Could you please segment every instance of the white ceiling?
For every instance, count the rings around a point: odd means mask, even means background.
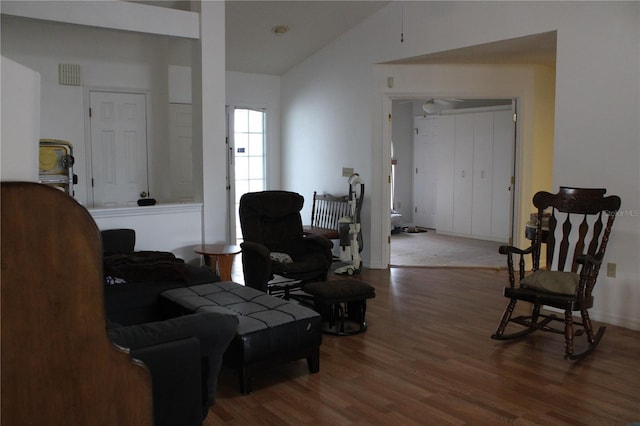
[[[226,69],[230,71],[279,75],[305,59],[386,5],[388,1],[339,0],[335,1],[317,0],[283,0],[279,1],[263,0],[254,1],[238,0],[226,0]],[[138,3],[184,10],[190,10],[190,1],[148,0],[129,0]],[[272,32],[274,26],[285,26],[290,29],[285,35],[277,35]]]
[[[226,5],[226,70],[234,71],[280,75],[305,59],[350,29],[387,4],[389,1],[228,1]],[[272,28],[279,25],[287,26],[289,30],[286,34],[277,35],[272,32]]]
[[[339,0],[335,1],[315,0],[248,1],[244,0],[226,0],[226,69],[230,71],[278,75],[282,74],[314,53],[389,3],[384,1]],[[395,61],[399,64],[440,63],[531,63],[554,64],[556,53],[556,32],[551,32],[463,48]],[[132,0],[140,3],[189,10],[189,1],[147,0]],[[284,35],[273,34],[272,28],[279,25],[287,26],[290,30]]]

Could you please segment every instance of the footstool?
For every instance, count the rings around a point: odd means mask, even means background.
[[[303,286],[303,291],[313,296],[315,307],[321,313],[323,320],[322,331],[327,334],[340,335],[351,335],[363,332],[368,327],[365,321],[366,305],[366,300],[375,297],[375,288],[364,282],[353,279],[344,279],[321,282],[308,283]]]
[[[310,373],[319,372],[319,349],[322,339],[321,316],[313,310],[290,301],[268,295],[258,290],[233,282],[226,281],[168,290],[161,294],[165,312],[170,315],[178,315],[197,312],[217,312],[236,315],[239,321],[236,335],[226,350],[224,356],[224,364],[238,371],[241,391],[245,395],[251,392],[251,382],[254,374],[275,364],[306,358]]]

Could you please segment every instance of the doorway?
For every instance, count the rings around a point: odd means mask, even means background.
[[[229,216],[230,226],[230,241],[238,245],[243,241],[239,218],[239,205],[242,195],[249,192],[262,191],[266,189],[266,174],[265,170],[266,158],[266,110],[242,107],[228,108],[228,153],[228,172],[230,185],[229,192],[229,203],[231,207]]]
[[[90,108],[89,114],[90,139],[88,148],[91,154],[90,170],[91,182],[89,197],[90,204],[94,207],[124,207],[137,206],[137,200],[149,196],[147,153],[147,97],[146,93],[118,92],[90,90],[89,95]]]
[[[493,99],[468,101],[457,99],[434,112],[431,105],[423,109],[426,100],[396,100],[392,101],[393,117],[392,126],[393,158],[395,173],[392,204],[392,208],[402,215],[402,227],[392,229],[390,248],[390,264],[396,266],[446,266],[503,267],[505,261],[498,253],[498,247],[511,241],[513,224],[514,194],[515,123],[512,118],[516,107],[515,99]]]

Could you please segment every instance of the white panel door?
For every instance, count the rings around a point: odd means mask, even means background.
[[[471,220],[473,179],[474,123],[474,114],[458,114],[455,118],[454,169],[454,177],[453,232],[461,234],[471,234]]]
[[[493,164],[493,112],[481,112],[474,114],[474,133],[473,142],[474,146],[473,163],[473,181],[471,219],[471,232],[474,236],[483,237],[491,237],[491,231],[492,186]]]
[[[455,117],[452,115],[441,115],[435,122],[435,137],[437,141],[438,152],[437,153],[438,162],[436,202],[436,230],[443,232],[453,232],[454,174],[454,151],[455,129]]]
[[[122,93],[90,91],[91,160],[93,197],[94,207],[113,207],[136,206],[138,199],[148,193],[146,113],[146,95],[137,93]]]
[[[415,137],[414,174],[414,225],[429,228],[435,228],[436,224],[436,203],[438,164],[438,142],[436,136],[436,124],[438,118],[415,117],[414,122],[416,133]]]
[[[190,202],[194,201],[193,180],[192,128],[192,104],[187,104],[169,103],[169,110],[170,163],[171,176],[172,198],[181,202]]]

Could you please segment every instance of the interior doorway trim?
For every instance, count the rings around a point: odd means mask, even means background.
[[[382,97],[381,108],[382,125],[381,138],[379,165],[382,171],[380,188],[381,192],[380,205],[385,206],[390,205],[391,190],[390,186],[384,183],[391,174],[391,149],[393,100],[414,99],[419,100],[424,98],[441,97],[425,93],[413,92],[415,93],[383,93]],[[520,225],[517,212],[521,201],[520,184],[519,156],[522,151],[520,145],[520,127],[516,121],[515,130],[513,173],[515,181],[512,185],[512,207],[511,212],[512,218],[511,231],[512,239]],[[372,244],[377,240],[380,248],[380,259],[371,258],[371,267],[374,268],[378,265],[385,269],[389,267],[391,256],[390,220],[385,220],[384,214],[378,228],[379,232],[375,232],[377,226],[373,226],[374,219],[372,214]],[[481,96],[487,99],[512,99],[514,109],[517,114],[519,103],[519,96],[494,95]],[[372,163],[374,170],[376,167],[376,150],[374,146],[374,155]],[[445,97],[464,98],[469,96],[454,96]]]

